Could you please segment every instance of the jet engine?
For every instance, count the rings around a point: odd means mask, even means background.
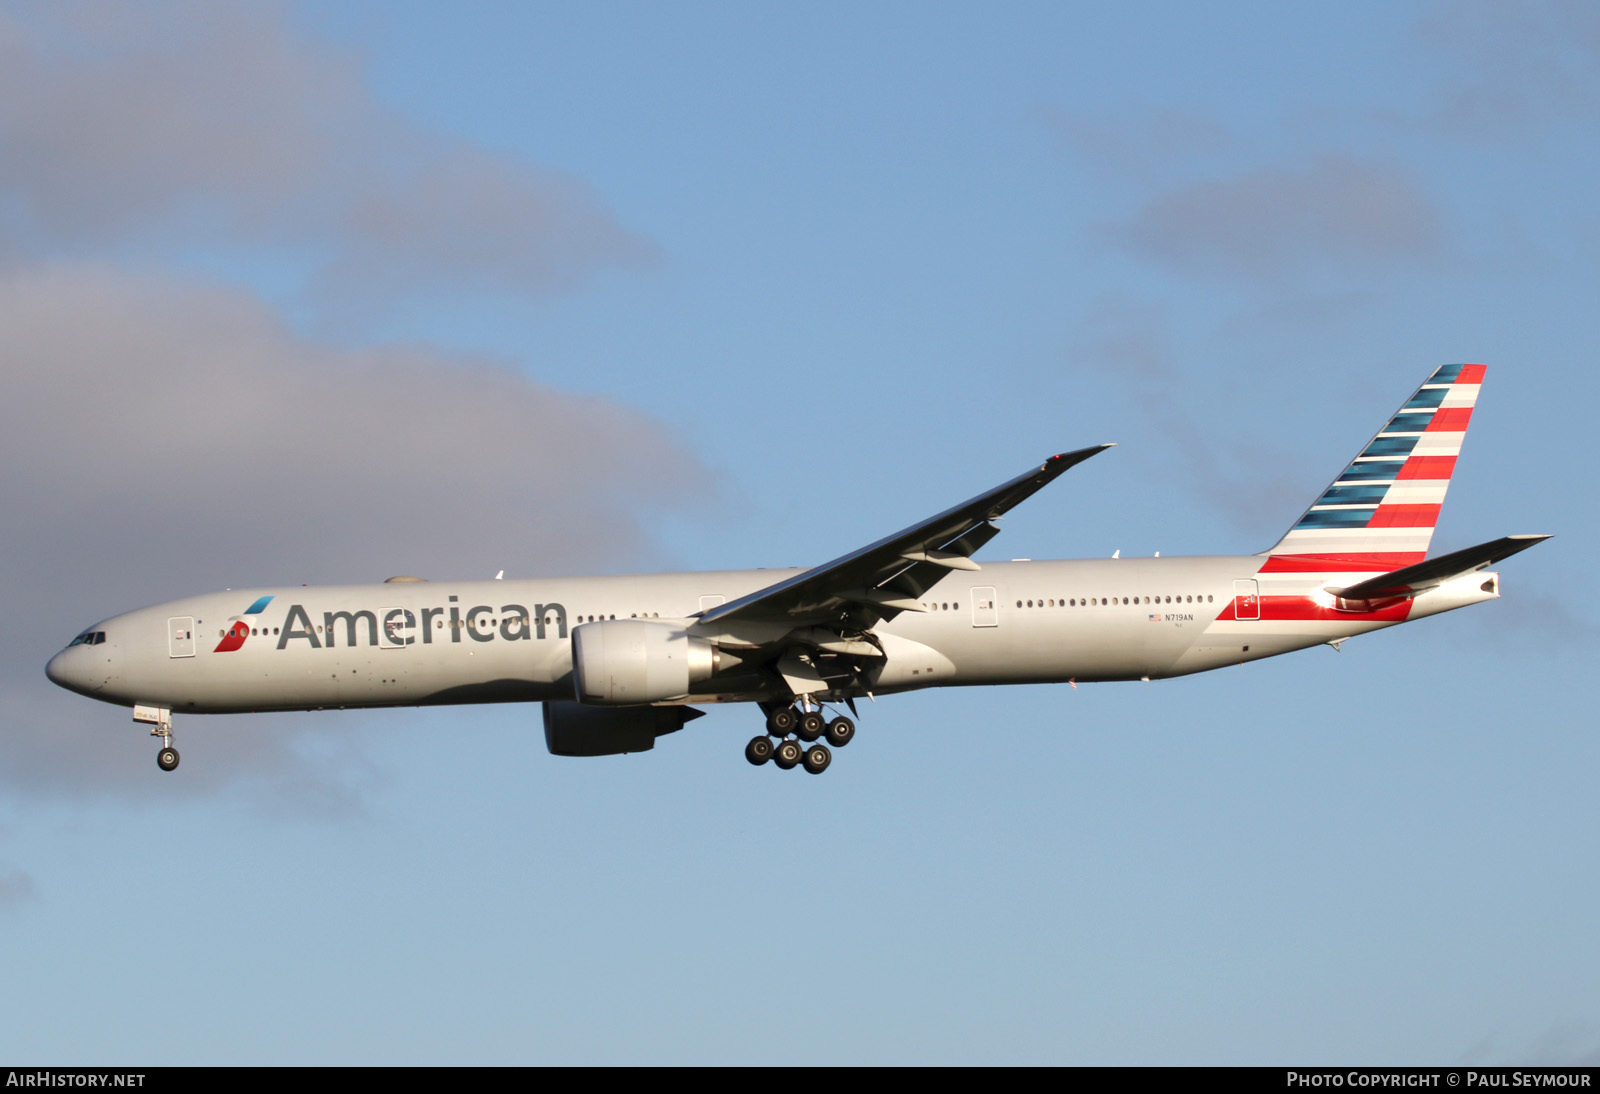
[[[709,678],[717,669],[717,654],[707,641],[689,635],[682,625],[646,620],[608,620],[577,626],[572,633],[572,651],[576,699],[581,703],[608,706],[628,706],[681,698],[689,693],[691,685]]]
[[[646,751],[654,747],[656,737],[676,731],[689,721],[701,716],[705,712],[684,706],[619,709],[598,708],[568,701],[548,701],[543,704],[544,732],[549,753],[562,756],[594,756]]]

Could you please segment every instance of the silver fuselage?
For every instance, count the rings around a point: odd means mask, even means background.
[[[104,639],[63,649],[47,666],[51,680],[82,694],[121,706],[148,705],[186,714],[573,699],[572,631],[594,620],[648,618],[676,624],[732,651],[740,638],[696,621],[699,612],[783,581],[799,570],[749,570],[694,573],[468,582],[412,582],[354,586],[233,590],[178,600],[112,617],[90,628]],[[979,571],[955,571],[921,597],[925,612],[905,612],[878,625],[888,660],[876,694],[924,687],[1159,678],[1204,671],[1340,639],[1498,596],[1498,575],[1478,572],[1383,612],[1340,612],[1325,589],[1366,575],[1262,573],[1266,555],[984,563]],[[788,694],[763,690],[748,671],[700,683],[688,702],[749,701]],[[271,598],[255,614],[241,614],[264,598]]]

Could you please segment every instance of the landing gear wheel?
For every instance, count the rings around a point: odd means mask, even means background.
[[[828,742],[836,747],[842,747],[848,744],[853,739],[856,729],[855,725],[849,718],[840,716],[828,724],[826,728],[826,737]]]
[[[165,771],[172,771],[178,767],[180,759],[178,751],[170,747],[165,747],[158,751],[157,763],[160,768]]]
[[[814,746],[805,752],[803,761],[806,771],[812,774],[819,774],[826,770],[831,762],[831,752],[824,746],[819,744]]]
[[[782,740],[777,746],[774,755],[774,761],[777,767],[783,770],[789,770],[800,764],[802,757],[802,751],[799,743],[791,739]]]
[[[795,732],[801,741],[808,743],[816,741],[823,734],[825,727],[825,721],[821,714],[816,712],[809,712],[800,716]]]
[[[773,758],[775,746],[770,737],[764,736],[759,736],[752,739],[748,744],[745,750],[745,757],[750,764],[757,766],[763,765]]]
[[[789,707],[783,707],[772,710],[767,716],[767,727],[770,735],[782,737],[793,731],[798,720],[798,716],[795,710]]]

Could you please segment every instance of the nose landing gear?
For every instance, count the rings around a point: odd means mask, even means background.
[[[178,767],[180,759],[178,751],[173,746],[172,717],[170,708],[154,706],[135,705],[133,713],[134,722],[151,725],[150,735],[162,737],[162,746],[157,755],[158,766],[164,771],[172,771]]]
[[[840,715],[829,722],[819,709],[800,709],[790,706],[775,706],[767,710],[767,735],[754,738],[746,745],[745,757],[752,765],[760,766],[771,760],[780,770],[789,770],[802,765],[808,773],[821,774],[832,763],[832,753],[826,745],[813,743],[824,737],[833,747],[843,747],[853,739],[856,727],[850,718]],[[787,737],[792,732],[798,740]]]

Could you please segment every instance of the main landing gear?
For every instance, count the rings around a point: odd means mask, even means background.
[[[139,705],[135,705],[133,717],[136,722],[151,724],[150,735],[162,737],[162,746],[158,752],[157,758],[158,766],[164,771],[173,771],[178,767],[180,760],[179,752],[173,747],[172,717],[170,708]]]
[[[753,765],[759,766],[771,761],[780,769],[787,771],[801,765],[811,774],[821,774],[832,763],[832,753],[826,745],[815,743],[822,737],[835,747],[842,747],[850,742],[855,734],[855,724],[842,714],[829,722],[819,710],[783,706],[770,708],[767,715],[767,735],[754,737],[745,748],[745,758]]]

